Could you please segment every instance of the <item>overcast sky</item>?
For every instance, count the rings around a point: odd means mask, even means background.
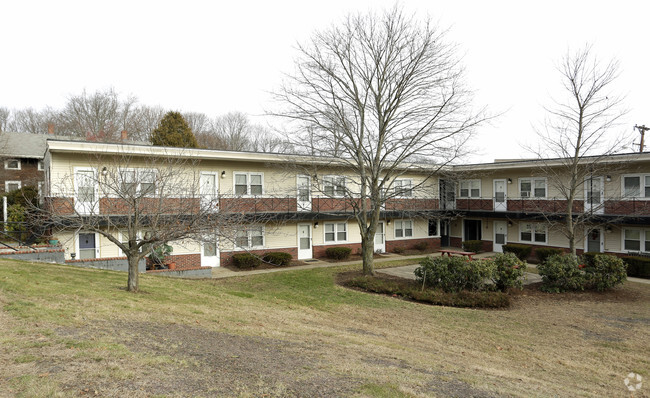
[[[144,104],[185,111],[203,112],[212,117],[230,111],[244,111],[260,122],[265,122],[264,111],[272,108],[269,92],[279,87],[283,74],[292,71],[296,42],[306,42],[314,30],[325,28],[340,21],[347,13],[392,7],[393,1],[330,0],[313,3],[306,1],[174,1],[14,1],[0,0],[3,57],[0,63],[0,106],[15,108],[62,107],[68,95],[112,87],[122,95],[134,95]],[[519,144],[535,142],[536,137],[531,127],[544,119],[542,106],[561,85],[555,66],[568,49],[592,43],[594,52],[605,61],[615,56],[621,64],[621,75],[616,85],[619,92],[627,96],[626,105],[630,111],[620,128],[611,133],[631,133],[635,123],[650,125],[650,28],[648,24],[650,1],[547,1],[534,3],[518,1],[428,1],[401,1],[406,10],[431,18],[450,30],[448,38],[458,44],[467,70],[467,83],[476,91],[475,107],[487,106],[494,113],[506,112],[491,125],[480,129],[474,143],[477,149],[471,161],[490,161],[496,158],[526,157]]]

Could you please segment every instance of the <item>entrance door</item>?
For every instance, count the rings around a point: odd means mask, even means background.
[[[202,247],[201,254],[201,265],[203,266],[216,267],[220,266],[220,262],[218,246],[217,237],[213,235],[209,240],[202,242],[201,247]]]
[[[443,210],[454,210],[456,206],[456,201],[455,203],[456,195],[456,184],[454,181],[444,180],[441,179],[439,183],[440,201],[440,208]]]
[[[76,188],[75,209],[79,214],[92,214],[98,210],[98,191],[95,170],[91,169],[77,169],[75,172],[75,184]]]
[[[441,246],[444,247],[449,247],[450,245],[450,224],[449,220],[441,220],[440,222],[440,226]]]
[[[377,252],[384,253],[385,251],[385,225],[383,221],[380,221],[377,226],[377,228],[374,241],[374,251]]]
[[[218,180],[216,172],[202,172],[200,176],[201,198],[202,206],[206,208],[210,207],[216,210],[217,186],[217,182]]]
[[[603,198],[604,194],[603,185],[603,177],[593,177],[585,179],[585,211],[600,214],[604,213]]]
[[[97,237],[95,233],[79,233],[78,238],[78,259],[82,260],[87,259],[91,259],[99,257],[99,249],[97,243]]]
[[[507,243],[507,222],[503,221],[494,221],[494,236],[493,251],[500,253],[504,252],[503,251],[502,246]]]
[[[494,211],[507,211],[507,183],[505,179],[494,179]]]
[[[311,224],[298,224],[298,259],[309,259],[313,258],[312,247]]]
[[[601,228],[593,228],[595,229],[590,229],[585,240],[585,246],[588,252],[598,252],[602,253],[604,248],[603,236]]]
[[[470,240],[482,240],[481,220],[464,220],[464,232],[463,237],[465,241]]]
[[[311,211],[311,180],[309,176],[303,175],[297,175],[297,207],[298,211]]]

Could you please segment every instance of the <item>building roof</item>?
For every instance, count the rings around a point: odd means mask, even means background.
[[[0,157],[21,158],[28,158],[43,159],[46,148],[47,135],[25,133],[3,132],[0,135]]]

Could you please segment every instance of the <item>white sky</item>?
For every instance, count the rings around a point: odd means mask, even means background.
[[[144,104],[185,111],[203,112],[212,117],[234,110],[249,113],[255,122],[263,122],[262,113],[272,107],[269,92],[279,87],[283,73],[292,71],[296,42],[306,42],[315,29],[322,29],[338,22],[346,13],[393,6],[393,1],[330,0],[316,3],[305,1],[117,1],[28,1],[0,0],[0,34],[3,58],[0,62],[0,106],[39,109],[47,105],[60,109],[69,94],[113,87],[123,95],[133,94]],[[631,133],[634,124],[650,124],[650,27],[648,21],[650,1],[546,1],[540,2],[512,1],[412,1],[401,2],[406,10],[431,18],[450,30],[448,38],[459,44],[467,71],[468,85],[476,91],[475,107],[486,105],[493,112],[507,112],[489,126],[483,126],[473,144],[478,150],[470,161],[490,161],[495,158],[527,157],[519,145],[534,143],[536,138],[531,125],[541,122],[544,116],[542,106],[560,85],[555,66],[568,49],[592,43],[594,52],[605,61],[614,56],[621,62],[621,75],[617,83],[618,92],[627,95],[626,104],[630,112],[617,132]]]

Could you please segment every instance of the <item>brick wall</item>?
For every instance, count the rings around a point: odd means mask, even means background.
[[[5,181],[21,181],[21,187],[32,186],[36,187],[38,182],[44,181],[44,171],[38,169],[38,159],[19,159],[21,163],[21,170],[6,170],[4,159],[0,163],[0,191],[5,193]]]
[[[195,254],[169,255],[166,263],[172,262],[176,263],[176,269],[182,270],[183,269],[194,268],[201,267],[201,253]]]
[[[415,249],[415,246],[422,242],[426,243],[429,250],[440,250],[440,238],[423,238],[419,239],[395,240],[386,241],[386,252],[393,252],[396,247],[397,247],[409,250],[410,249]]]
[[[291,254],[292,258],[295,259],[297,258],[297,250],[296,246],[291,248],[270,249],[260,250],[241,251],[227,252],[220,252],[220,265],[223,266],[232,265],[232,256],[236,254],[245,253],[250,253],[260,257],[263,257],[266,253],[275,252],[285,252]]]

